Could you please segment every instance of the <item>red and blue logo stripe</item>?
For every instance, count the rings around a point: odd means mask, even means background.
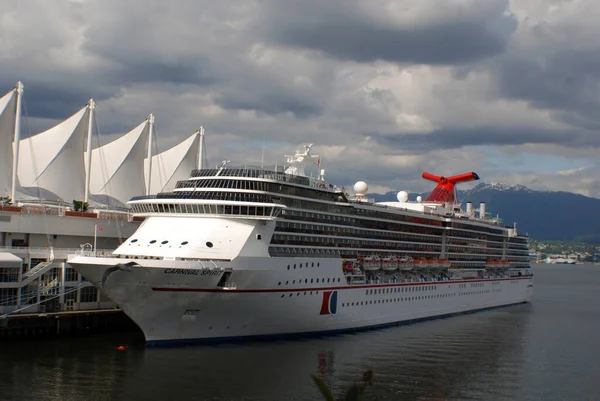
[[[323,295],[322,304],[321,308],[320,315],[324,315],[335,314],[337,309],[337,291],[323,291]]]

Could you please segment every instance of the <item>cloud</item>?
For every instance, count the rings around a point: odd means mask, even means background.
[[[265,35],[274,42],[284,45],[321,51],[339,59],[366,62],[381,60],[397,62],[452,65],[475,61],[503,52],[511,33],[516,27],[516,21],[506,12],[508,4],[505,0],[486,2],[435,2],[425,7],[417,1],[405,1],[397,8],[389,1],[365,2],[340,0],[327,2],[294,0],[283,2],[269,2],[269,11],[258,22],[265,30]],[[380,7],[392,14],[375,14],[370,10]]]
[[[155,114],[159,149],[170,147],[203,124],[207,130],[207,144],[211,165],[223,160],[280,162],[302,142],[313,142],[315,151],[322,153],[328,179],[346,186],[367,178],[374,187],[422,191],[430,188],[420,177],[422,170],[444,173],[480,171],[497,180],[557,188],[567,185],[579,192],[599,195],[595,179],[599,124],[600,46],[595,39],[600,35],[600,3],[593,0],[567,1],[533,0],[512,1],[328,0],[179,1],[173,4],[153,0],[108,2],[97,0],[61,2],[0,0],[0,89],[10,90],[18,79],[24,81],[29,124],[36,133],[72,115],[92,97],[97,101],[97,118],[103,142],[138,125],[150,112]],[[497,161],[512,151],[528,153],[519,172]],[[569,156],[569,164],[549,171],[549,154]],[[499,156],[490,162],[488,149],[499,149]],[[566,176],[555,172],[564,170],[577,171]]]

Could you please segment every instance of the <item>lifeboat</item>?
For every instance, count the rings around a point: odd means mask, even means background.
[[[423,259],[416,258],[418,259],[414,259],[413,264],[415,268],[427,268],[429,267],[429,263],[427,259],[421,258]]]
[[[393,257],[385,257],[381,259],[382,263],[382,266],[385,271],[392,271],[397,270],[398,266],[397,267],[396,259]]]
[[[429,260],[429,267],[432,268],[438,268],[442,266],[437,258],[433,258]]]
[[[399,269],[402,270],[408,271],[413,269],[413,267],[414,267],[412,258],[408,257],[404,257],[398,260]]]
[[[373,255],[371,256],[367,256],[363,258],[364,266],[364,270],[369,271],[375,271],[380,269],[381,267],[380,259],[378,255]]]
[[[439,259],[440,267],[445,268],[449,268],[451,267],[451,263],[449,259]]]

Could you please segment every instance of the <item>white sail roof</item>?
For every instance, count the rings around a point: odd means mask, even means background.
[[[85,184],[85,164],[84,157],[88,120],[88,109],[87,105],[71,117],[52,128],[34,136],[20,141],[19,150],[18,176],[20,184],[24,191],[36,193],[35,197],[51,201],[62,201],[67,203],[84,198]]]
[[[15,111],[16,103],[15,89],[11,91],[0,99],[0,197],[11,195],[12,180],[13,156],[13,146],[14,128],[16,115]]]
[[[196,132],[177,145],[159,154],[152,156],[152,162],[150,194],[170,191],[174,189],[177,182],[189,178],[191,171],[197,167],[197,162],[199,150],[200,138],[199,132]],[[146,157],[145,165],[147,168],[148,160]]]
[[[90,191],[92,195],[90,199],[94,202],[111,206],[123,207],[131,197],[145,195],[144,164],[149,128],[147,119],[130,132],[107,144],[92,150],[91,163]]]

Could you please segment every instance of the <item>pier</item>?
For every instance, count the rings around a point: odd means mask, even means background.
[[[95,333],[133,332],[139,331],[138,326],[119,309],[105,309],[101,310],[70,311],[51,313],[17,314],[7,316],[0,318],[0,341],[4,341],[78,335]]]

